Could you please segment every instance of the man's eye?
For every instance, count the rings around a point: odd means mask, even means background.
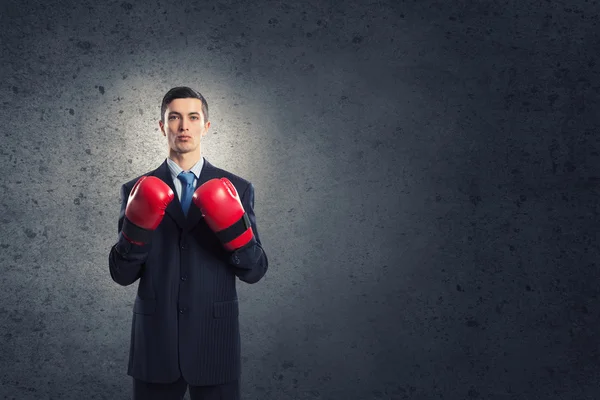
[[[170,116],[169,119],[170,120],[177,118],[177,116]]]
[[[193,116],[190,118],[194,119],[198,119],[198,117],[197,116]]]

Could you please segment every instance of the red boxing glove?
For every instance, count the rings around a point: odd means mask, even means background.
[[[247,244],[254,236],[249,219],[243,207],[238,194],[233,184],[226,178],[219,179],[211,179],[199,187],[194,193],[192,199],[194,203],[201,211],[208,225],[215,233],[225,248],[231,252]]]
[[[126,208],[122,232],[126,239],[133,243],[141,245],[150,241],[152,231],[156,229],[164,217],[165,211],[168,205],[174,198],[174,194],[170,187],[159,178],[152,176],[142,176],[136,183],[131,190]]]

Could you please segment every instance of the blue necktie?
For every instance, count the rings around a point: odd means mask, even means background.
[[[193,193],[193,181],[195,177],[192,172],[182,172],[178,175],[178,179],[182,182],[182,192],[181,199],[180,203],[181,203],[184,214],[186,217],[192,199]]]

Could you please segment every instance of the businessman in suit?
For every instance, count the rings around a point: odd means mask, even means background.
[[[201,139],[210,127],[206,99],[198,92],[188,87],[176,87],[167,92],[162,101],[160,127],[169,144],[169,156],[159,167],[122,185],[121,190],[121,208],[118,223],[118,240],[109,252],[109,268],[112,279],[123,287],[138,281],[137,294],[134,302],[129,355],[128,373],[133,379],[133,398],[148,400],[182,399],[188,388],[192,400],[240,400],[241,361],[236,277],[247,283],[256,283],[266,274],[268,260],[259,238],[254,211],[254,188],[251,182],[213,165],[201,155]]]

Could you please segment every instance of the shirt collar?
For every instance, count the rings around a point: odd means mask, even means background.
[[[177,177],[183,170],[179,165],[169,158],[167,156],[167,163],[172,175],[175,181]],[[204,157],[201,157],[199,161],[189,170],[195,175],[196,179],[199,179],[201,171],[203,167],[204,161]]]

